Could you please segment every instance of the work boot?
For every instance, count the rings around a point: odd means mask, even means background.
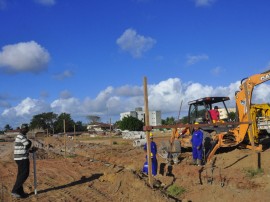
[[[193,163],[191,164],[196,165],[197,165],[197,159],[193,159]]]
[[[198,159],[197,160],[197,164],[198,166],[202,166],[202,160]]]

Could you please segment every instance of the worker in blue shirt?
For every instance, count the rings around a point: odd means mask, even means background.
[[[152,175],[155,176],[157,175],[157,172],[158,164],[156,156],[157,152],[157,148],[156,144],[153,140],[153,135],[154,134],[150,133],[150,137],[151,143],[150,141],[151,152],[152,168]],[[146,162],[144,163],[143,170],[144,173],[148,174],[148,167],[147,154],[146,156]],[[144,146],[144,151],[147,152],[147,142]]]
[[[194,128],[194,129],[191,140],[192,146],[193,164],[195,165],[202,166],[202,158],[203,150],[202,146],[203,138],[203,133],[199,128],[199,127],[195,125],[199,124],[196,121]]]

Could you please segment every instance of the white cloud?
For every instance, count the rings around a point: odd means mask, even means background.
[[[67,78],[71,77],[75,74],[73,72],[69,70],[65,70],[64,72],[57,74],[56,74],[52,77],[58,80],[63,80]]]
[[[51,106],[52,111],[53,111],[58,114],[63,113],[68,113],[77,116],[75,115],[80,114],[80,111],[83,110],[80,103],[79,99],[71,97],[66,99],[61,98],[56,100],[52,102],[50,106]]]
[[[195,1],[195,5],[198,7],[209,6],[213,4],[216,0],[193,0]]]
[[[10,73],[27,72],[37,73],[42,71],[46,69],[49,61],[50,60],[50,56],[46,49],[45,49],[38,44],[34,41],[29,41],[31,42],[23,42],[16,44],[11,45],[7,45],[3,47],[1,52],[0,53],[0,68],[2,68],[6,71]]]
[[[111,86],[108,87],[102,91],[94,98],[87,97],[83,99],[79,99],[72,96],[70,92],[66,90],[61,92],[61,97],[55,100],[50,103],[46,103],[42,100],[27,98],[21,101],[17,106],[6,108],[2,113],[0,119],[0,126],[4,127],[5,124],[9,124],[12,126],[18,126],[23,122],[29,122],[34,115],[46,112],[53,112],[58,114],[63,113],[69,113],[73,119],[77,120],[86,121],[85,117],[90,114],[95,114],[101,116],[104,122],[108,119],[108,114],[117,118],[115,119],[119,121],[120,113],[133,110],[137,107],[144,107],[144,101],[143,86],[132,86],[126,85],[115,88]],[[172,114],[176,117],[178,114],[180,104],[182,100],[181,116],[187,115],[189,101],[208,96],[227,96],[232,99],[227,103],[227,107],[235,107],[235,101],[234,99],[235,91],[239,90],[240,80],[227,86],[212,86],[189,82],[184,84],[179,78],[170,78],[155,84],[148,84],[148,98],[149,110],[161,110],[162,114],[166,117],[166,114]],[[260,103],[267,102],[267,98],[270,97],[270,85],[265,83],[260,85],[254,89],[253,103]]]
[[[42,5],[47,6],[51,6],[55,4],[57,2],[54,0],[33,0],[36,2]]]
[[[264,83],[260,85],[259,85],[254,88],[253,96],[254,94],[254,96],[252,100],[252,103],[269,103],[269,98],[267,101],[267,99],[265,99],[270,97],[270,85],[268,85]]]
[[[49,105],[41,100],[35,99],[34,99],[27,97],[18,104],[17,106],[8,108],[3,111],[1,115],[1,119],[0,123],[3,127],[4,125],[9,124],[15,127],[19,126],[22,123],[29,123],[31,118],[35,115],[46,111],[50,111],[50,109]]]
[[[123,34],[118,38],[116,42],[119,47],[124,51],[129,52],[134,58],[138,58],[142,56],[143,53],[149,50],[154,46],[156,42],[153,38],[149,37],[147,37],[137,34],[137,32],[135,30],[131,29],[126,29]]]
[[[202,55],[189,55],[187,56],[187,60],[186,64],[189,65],[193,65],[199,62],[204,60],[208,60],[209,59],[208,55],[204,54],[200,54]]]

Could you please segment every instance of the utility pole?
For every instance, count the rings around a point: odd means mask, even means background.
[[[151,149],[150,144],[150,131],[147,130],[146,132],[147,142],[147,152],[148,170],[148,176],[149,184],[153,189],[153,185],[152,168]],[[144,96],[145,120],[145,125],[146,127],[149,126],[149,117],[148,100],[147,83],[147,79],[148,78],[144,77]]]
[[[180,114],[182,106],[183,101],[182,99],[180,106],[178,116],[178,122],[180,118]]]
[[[66,158],[66,135],[65,122],[65,118],[63,121],[64,137],[64,148],[65,146],[64,153],[65,151],[64,155]]]

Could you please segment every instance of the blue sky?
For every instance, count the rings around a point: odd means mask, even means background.
[[[229,106],[234,108],[234,93],[238,88],[240,79],[270,69],[270,1],[266,0],[156,0],[39,0],[0,0],[0,129],[9,124],[14,128],[25,122],[29,122],[33,115],[45,112],[70,113],[72,118],[76,121],[87,122],[86,115],[99,115],[103,122],[108,122],[110,116],[113,122],[120,118],[120,113],[144,106],[143,87],[143,78],[147,77],[148,82],[149,110],[161,110],[163,117],[172,116],[177,117],[180,104],[183,100],[181,115],[185,115],[188,108],[187,101],[206,96],[231,96]],[[255,99],[265,102],[270,95],[270,86],[263,84],[255,95]]]

